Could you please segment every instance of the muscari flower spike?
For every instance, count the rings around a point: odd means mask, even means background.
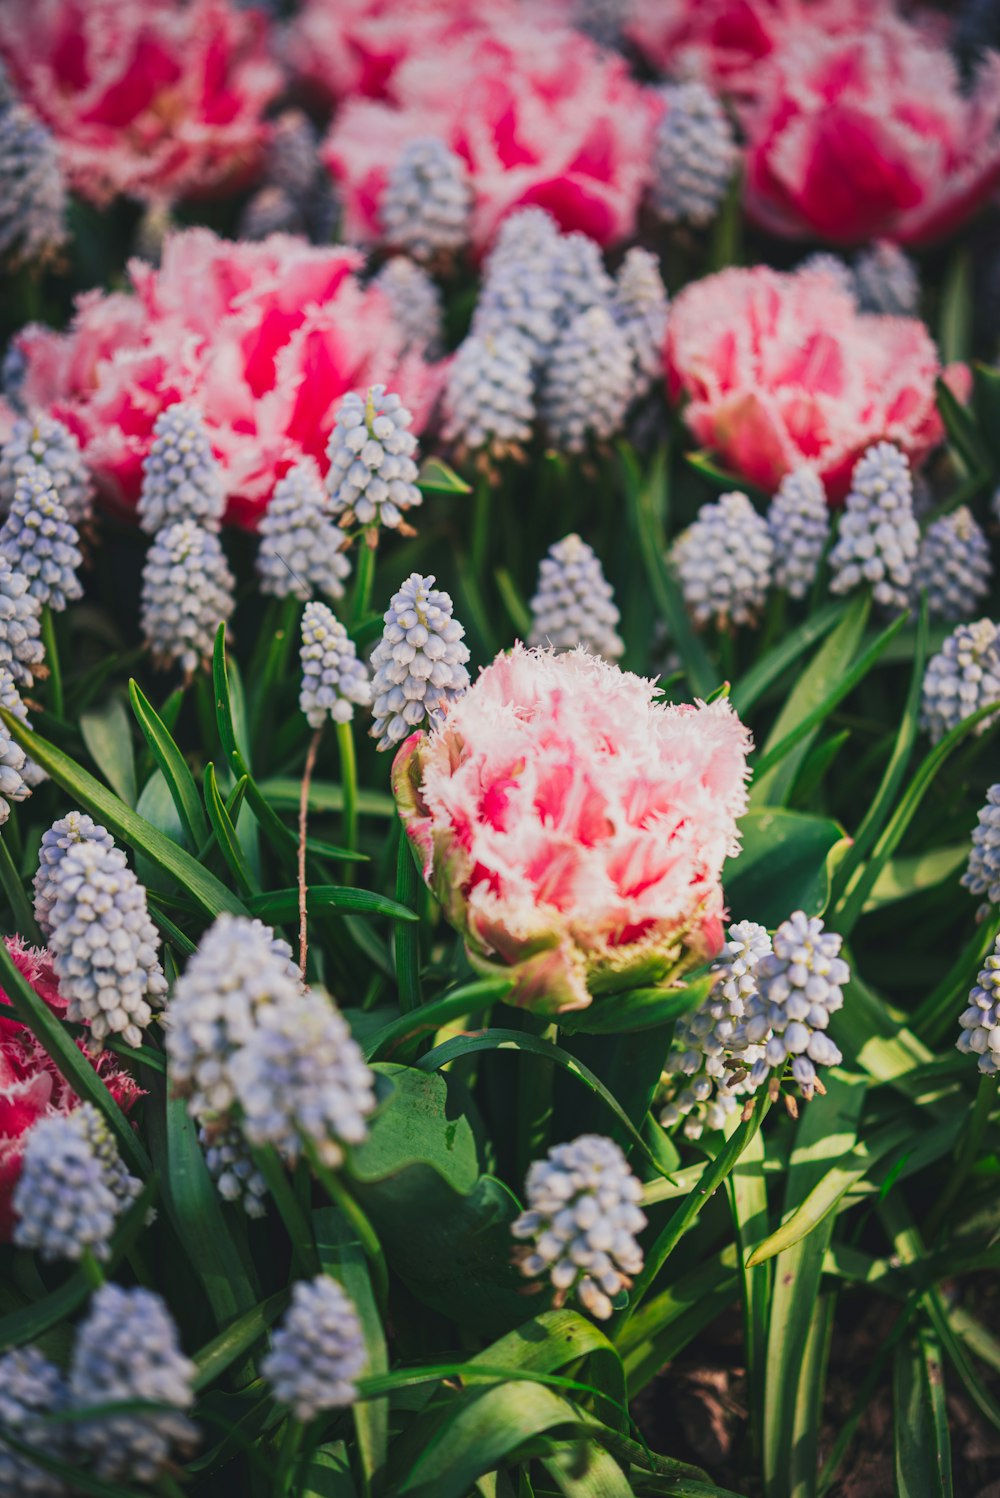
[[[408,143],[389,172],[379,207],[385,243],[405,250],[419,260],[431,260],[441,256],[450,256],[464,247],[469,237],[472,196],[467,170],[462,160],[438,137],[421,137]]]
[[[41,640],[40,603],[31,593],[29,580],[21,573],[14,570],[6,559],[0,554],[0,667],[7,670],[18,687],[32,687],[35,672],[44,665],[44,647]]]
[[[282,1001],[261,1006],[256,1012],[254,1029],[230,1061],[229,1071],[240,1110],[240,1125],[247,1140],[254,1146],[273,1146],[284,1161],[294,1164],[304,1145],[312,1145],[323,1164],[331,1168],[342,1164],[345,1145],[358,1145],[368,1136],[367,1117],[375,1107],[374,1077],[341,1012],[329,997],[317,990],[306,990]]]
[[[441,293],[433,280],[423,268],[406,255],[395,255],[385,263],[372,281],[388,298],[395,324],[402,337],[402,353],[415,352],[427,358],[438,358],[443,342],[443,310]]]
[[[856,299],[856,283],[852,269],[842,257],[832,253],[820,251],[806,256],[795,268],[796,274],[822,272],[833,278],[838,286],[852,297]]]
[[[594,306],[578,315],[557,339],[545,368],[540,398],[541,414],[551,440],[558,449],[571,453],[584,452],[589,442],[607,442],[620,431],[635,391],[631,350],[627,339],[605,307]]]
[[[181,520],[167,526],[156,534],[145,560],[142,577],[141,620],[142,633],[156,663],[161,666],[178,665],[189,677],[211,655],[219,623],[228,622],[235,605],[235,583],[217,535],[192,520]]]
[[[624,651],[624,643],[617,632],[620,616],[614,601],[613,591],[593,550],[577,534],[571,534],[552,546],[540,563],[537,590],[530,604],[532,623],[528,646],[550,646],[556,649],[572,649],[580,646],[611,661],[618,659]]]
[[[732,1049],[733,1037],[746,1015],[747,1000],[757,993],[756,971],[759,960],[773,949],[766,928],[750,920],[731,925],[722,953],[711,969],[716,982],[708,998],[693,1012],[677,1020],[673,1046],[662,1079],[664,1104],[659,1121],[668,1128],[684,1119],[683,1132],[690,1139],[699,1139],[705,1129],[720,1130],[741,1099],[757,1090],[749,1075],[750,1069],[765,1057],[762,1043],[746,1047],[734,1061]]]
[[[364,396],[352,391],[339,405],[327,449],[329,464],[326,483],[332,513],[349,525],[382,526],[407,531],[403,513],[420,505],[423,498],[417,485],[417,440],[409,430],[413,417],[396,394],[387,392],[385,385],[373,385]]]
[[[357,1396],[355,1380],[363,1373],[368,1361],[362,1328],[355,1306],[335,1279],[323,1274],[310,1281],[299,1281],[292,1288],[292,1303],[273,1334],[271,1350],[262,1361],[261,1374],[272,1386],[276,1400],[290,1408],[297,1419],[306,1423],[325,1411],[351,1405]]]
[[[610,308],[615,294],[615,284],[606,269],[600,246],[588,236],[578,231],[558,236],[552,249],[550,275],[557,299],[557,327],[564,330],[582,313],[596,307]]]
[[[931,523],[920,542],[914,573],[913,592],[926,591],[930,616],[950,620],[967,619],[976,612],[989,590],[993,572],[989,541],[967,506],[962,506]]]
[[[633,397],[637,398],[647,393],[662,375],[664,339],[668,314],[668,299],[656,256],[639,247],[633,247],[626,254],[617,274],[615,292],[611,310],[615,321],[624,333],[632,353],[633,365]]]
[[[110,1257],[111,1239],[120,1205],[112,1190],[104,1166],[88,1137],[86,1125],[79,1118],[82,1108],[71,1114],[44,1116],[29,1131],[24,1150],[21,1172],[13,1196],[14,1225],[13,1240],[20,1247],[38,1250],[43,1259],[77,1261],[89,1252],[102,1262]]]
[[[144,465],[137,512],[140,525],[147,534],[153,535],[167,526],[180,521],[192,521],[209,530],[216,531],[221,526],[226,500],[221,467],[214,455],[201,411],[193,404],[177,402],[160,413],[153,428],[153,441]]]
[[[814,582],[830,531],[829,513],[823,483],[813,468],[804,465],[786,474],[768,509],[767,522],[773,545],[775,585],[794,599],[805,598]]]
[[[775,930],[771,952],[760,955],[753,973],[757,990],[746,998],[745,1017],[732,1038],[732,1048],[738,1052],[750,1046],[764,1046],[764,1056],[747,1065],[751,1084],[756,1089],[773,1073],[769,1086],[776,1097],[785,1065],[791,1057],[791,1076],[805,1099],[825,1090],[816,1068],[840,1063],[842,1055],[827,1033],[831,1015],[843,1006],[843,987],[850,979],[850,968],[840,956],[842,936],[825,930],[823,921],[798,910]]]
[[[77,1330],[71,1365],[69,1387],[71,1408],[82,1413],[104,1404],[147,1401],[163,1408],[78,1419],[73,1426],[76,1447],[92,1464],[97,1477],[107,1481],[153,1482],[174,1458],[188,1453],[197,1442],[197,1430],[186,1413],[194,1401],[192,1383],[196,1366],[180,1350],[177,1328],[161,1296],[141,1287],[125,1289],[109,1282],[95,1292],[88,1315]]]
[[[199,1130],[199,1141],[204,1151],[206,1165],[221,1198],[225,1201],[241,1206],[247,1216],[257,1219],[266,1216],[267,1182],[254,1162],[249,1148],[238,1126],[223,1127],[202,1125]]]
[[[36,414],[30,417],[21,417],[15,422],[10,436],[0,452],[0,512],[6,514],[13,502],[17,477],[41,467],[46,470],[70,521],[79,531],[92,516],[94,486],[76,438],[60,420],[44,414]]]
[[[63,1373],[33,1346],[13,1350],[0,1357],[0,1498],[66,1498],[67,1490],[62,1481],[2,1440],[2,1433],[9,1434],[21,1444],[57,1460],[65,1460],[71,1435],[71,1425],[51,1422],[46,1417],[63,1413],[67,1404],[68,1394]]]
[[[0,110],[0,259],[12,268],[51,260],[65,244],[67,237],[65,217],[67,197],[54,138],[30,109],[18,102]]]
[[[23,749],[13,738],[5,723],[0,722],[0,828],[8,821],[12,803],[22,802],[30,796],[32,787],[29,781],[28,760]],[[7,690],[16,692],[8,672],[0,670],[0,701]],[[8,707],[8,702],[4,701],[3,705]]]
[[[521,1272],[527,1277],[547,1276],[555,1290],[557,1306],[574,1293],[592,1316],[603,1321],[612,1315],[613,1300],[632,1285],[631,1277],[642,1270],[643,1253],[635,1237],[647,1224],[639,1205],[643,1190],[618,1145],[606,1137],[589,1134],[551,1148],[545,1159],[531,1163],[524,1188],[528,1207],[511,1225],[512,1236],[529,1244],[518,1256]]]
[[[969,996],[969,1005],[959,1019],[961,1032],[957,1042],[957,1049],[966,1054],[975,1054],[978,1058],[978,1070],[985,1075],[995,1076],[1000,1074],[1000,936],[998,936],[992,952],[987,956]]]
[[[535,417],[535,399],[531,356],[524,342],[516,333],[469,335],[460,346],[450,366],[444,400],[444,438],[464,452],[476,453],[480,467],[509,457],[523,461],[525,445],[530,441]]]
[[[162,1005],[167,986],[159,960],[160,937],[148,914],[145,889],[129,868],[121,849],[104,847],[100,841],[83,841],[67,846],[49,874],[54,898],[48,913],[50,926],[49,945],[61,992],[68,1001],[66,1015],[68,1021],[89,1023],[88,1048],[99,1051],[109,1034],[120,1034],[127,1044],[137,1047],[152,1016],[152,1007]]]
[[[344,626],[325,604],[310,601],[305,607],[301,628],[301,653],[302,679],[299,704],[311,727],[318,730],[328,718],[336,723],[348,723],[353,719],[355,706],[367,706],[371,699],[371,685],[364,663],[358,659],[355,645]]]
[[[260,522],[256,568],[262,593],[278,597],[296,597],[305,602],[317,592],[338,600],[344,593],[344,583],[350,572],[350,563],[343,551],[347,536],[329,517],[326,497],[319,471],[313,459],[306,456],[276,483],[272,498]]]
[[[653,163],[652,205],[659,217],[669,223],[688,223],[702,228],[714,219],[724,198],[736,164],[737,152],[732,127],[717,97],[701,82],[690,81],[667,86],[663,91],[668,106],[656,134]]]
[[[945,641],[943,647],[928,663],[923,681],[920,724],[929,733],[932,743],[936,743],[960,723],[980,709],[1000,699],[1000,626],[985,618],[973,623],[959,625]],[[981,735],[996,719],[997,714],[988,714],[973,731],[976,736]]]
[[[837,595],[868,583],[876,604],[902,611],[908,603],[921,538],[913,507],[913,484],[907,457],[891,443],[881,441],[866,450],[853,469],[850,491],[840,518],[837,539],[830,553],[831,591]]]
[[[73,811],[58,820],[42,835],[38,858],[38,866],[33,880],[35,920],[43,934],[49,936],[52,928],[51,913],[57,897],[58,869],[67,850],[82,842],[93,841],[108,851],[116,846],[111,834],[85,813]]]
[[[28,578],[30,594],[44,607],[60,613],[84,592],[77,574],[83,561],[77,530],[70,520],[46,469],[37,464],[32,472],[23,472],[16,478],[14,498],[0,532],[0,553],[12,569]]]
[[[719,629],[755,622],[764,606],[774,564],[774,547],[767,521],[757,513],[747,495],[739,491],[722,495],[718,501],[703,504],[696,519],[676,540],[672,554],[687,608],[698,628],[714,622]]]
[[[853,275],[856,298],[861,311],[892,316],[912,316],[917,314],[920,291],[920,283],[915,263],[904,251],[889,241],[882,240],[875,243],[855,257]]]
[[[453,616],[453,602],[446,592],[434,588],[434,577],[413,573],[392,599],[384,618],[384,634],[371,655],[373,712],[372,736],[377,738],[380,751],[392,748],[417,729],[432,723],[449,702],[466,690],[470,682],[466,664],[469,658],[462,625]]]
[[[977,824],[972,834],[972,846],[967,868],[959,882],[972,893],[987,896],[978,913],[980,919],[988,914],[990,906],[1000,906],[1000,784],[994,784],[988,790],[985,804],[978,814]]]
[[[0,705],[9,712],[28,729],[32,727],[27,708],[9,671],[0,667]],[[29,791],[35,788],[47,779],[47,774],[35,761],[26,756],[22,765],[18,766],[18,772]]]

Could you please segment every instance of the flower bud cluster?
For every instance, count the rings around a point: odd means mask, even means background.
[[[553,545],[540,564],[537,590],[530,604],[532,623],[528,646],[550,646],[555,649],[572,649],[581,646],[607,660],[616,660],[624,652],[624,643],[616,632],[620,617],[611,587],[605,578],[600,561],[591,548],[574,533]]]
[[[703,504],[695,521],[676,540],[672,554],[687,608],[698,628],[714,623],[719,629],[756,622],[764,606],[774,563],[774,545],[767,521],[758,514],[746,493],[735,492],[722,495],[718,501]]]
[[[277,1401],[290,1407],[297,1420],[308,1422],[324,1411],[353,1405],[357,1392],[354,1382],[365,1369],[368,1360],[362,1327],[355,1306],[335,1279],[322,1274],[311,1281],[295,1283],[292,1292],[292,1303],[273,1335],[271,1350],[260,1364],[263,1377],[272,1385]]]
[[[395,393],[388,393],[384,385],[373,385],[364,396],[352,391],[339,405],[327,449],[329,467],[326,482],[332,513],[347,525],[404,527],[403,513],[422,504],[422,497],[417,484],[417,438],[408,430],[414,418]]]
[[[382,751],[393,747],[415,730],[433,722],[443,709],[470,685],[466,664],[469,658],[462,625],[453,616],[453,605],[449,594],[434,588],[434,578],[413,573],[392,599],[384,617],[384,632],[371,657],[374,722],[371,731]]]

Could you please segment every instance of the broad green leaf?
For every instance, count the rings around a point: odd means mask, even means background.
[[[822,1359],[807,1356],[811,1339],[819,1333],[812,1320],[825,1256],[832,1230],[833,1216],[827,1216],[806,1236],[778,1255],[773,1274],[764,1390],[763,1473],[766,1498],[805,1498],[814,1491],[816,1472],[810,1453],[816,1434],[809,1426],[809,1412],[818,1409],[818,1390],[804,1387],[802,1382],[822,1375]],[[827,1079],[827,1095],[813,1098],[798,1125],[785,1190],[785,1213],[793,1212],[834,1163],[852,1149],[865,1092],[864,1083],[848,1075],[831,1073]]]
[[[585,1356],[601,1370],[601,1382],[616,1403],[605,1410],[603,1418],[612,1424],[621,1419],[627,1398],[627,1388],[620,1353],[599,1328],[576,1311],[561,1309],[544,1312],[510,1332],[468,1360],[470,1370],[482,1365],[494,1369],[509,1369],[549,1375]]]
[[[618,1035],[660,1028],[695,1008],[707,997],[713,981],[708,975],[670,987],[637,988],[625,992],[602,995],[587,1008],[560,1016],[560,1029],[566,1034]]]
[[[771,1272],[768,1266],[753,1262],[749,1254],[750,1247],[768,1230],[768,1205],[765,1172],[766,1150],[763,1132],[759,1132],[750,1142],[728,1179],[727,1185],[739,1251],[739,1267],[744,1319],[744,1341],[747,1366],[747,1386],[755,1450],[759,1456],[762,1435],[764,1374],[766,1362],[768,1311]]]
[[[488,1008],[503,998],[512,986],[512,980],[484,979],[467,984],[424,1005],[417,1011],[408,1013],[375,1032],[366,1042],[366,1054],[369,1061],[400,1059],[392,1054],[405,1046],[406,1042],[432,1035],[448,1021]]]
[[[594,1442],[556,1443],[550,1455],[541,1457],[542,1464],[566,1498],[632,1498],[633,1489],[615,1459]]]
[[[308,885],[307,890],[307,907],[310,911],[326,909],[339,909],[375,916],[386,916],[396,921],[415,922],[418,918],[414,911],[387,897],[365,890],[333,885]],[[251,913],[270,923],[278,923],[294,919],[298,911],[298,889],[286,888],[247,896],[247,906]]]
[[[358,1498],[345,1443],[341,1441],[321,1447],[311,1455],[301,1475],[301,1492],[298,1498]]]
[[[944,1396],[943,1368],[938,1347],[928,1332],[918,1332],[900,1340],[895,1349],[893,1380],[895,1467],[896,1492],[899,1498],[949,1498],[952,1493],[950,1443]]]
[[[962,246],[952,251],[943,284],[938,328],[938,340],[943,364],[968,361],[972,353],[973,319],[972,278],[969,251]]]
[[[889,860],[882,868],[866,900],[864,910],[869,911],[933,888],[943,883],[953,881],[969,859],[969,842],[964,842],[907,857]]]
[[[854,659],[863,635],[871,604],[867,593],[861,593],[851,601],[848,608],[803,672],[787,700],[763,746],[763,755],[773,751],[823,704],[842,681]],[[751,806],[780,805],[786,800],[814,735],[805,736],[770,772],[756,771],[751,790]]]
[[[6,839],[0,834],[0,884],[7,899],[13,920],[13,929],[29,942],[39,947],[45,944],[35,919],[32,903],[21,875],[13,860]]]
[[[130,680],[129,689],[133,712],[166,783],[193,850],[201,849],[209,837],[209,827],[193,775],[175,741],[134,680]]]
[[[743,719],[764,694],[804,652],[830,632],[842,619],[849,606],[847,600],[839,600],[823,606],[790,632],[734,684],[730,696],[734,708]]]
[[[92,759],[111,787],[129,806],[135,807],[137,796],[135,760],[128,714],[120,697],[114,694],[102,707],[90,709],[80,714],[79,723],[81,735]]]
[[[118,1150],[129,1170],[145,1180],[151,1172],[151,1164],[135,1132],[92,1065],[88,1062],[63,1024],[22,975],[11,957],[5,942],[0,941],[0,984],[17,1016],[36,1037],[75,1093],[84,1100],[93,1104],[104,1116],[114,1136]]]
[[[748,811],[740,821],[742,852],[727,861],[722,874],[727,903],[735,918],[755,920],[772,930],[795,909],[803,909],[808,916],[823,914],[830,894],[831,863],[849,844],[842,826],[831,820],[777,808],[762,807]]]
[[[702,1262],[667,1288],[647,1299],[615,1337],[624,1359],[629,1389],[633,1398],[702,1330],[739,1299],[740,1289],[736,1250],[731,1244]]]
[[[190,855],[164,835],[56,747],[27,728],[1,707],[0,716],[13,737],[48,774],[54,782],[115,835],[146,857],[161,870],[179,883],[212,918],[224,911],[240,914],[247,913],[240,900]]]

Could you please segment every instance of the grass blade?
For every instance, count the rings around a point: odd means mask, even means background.
[[[129,681],[129,691],[133,712],[153,756],[163,775],[192,848],[200,849],[209,838],[209,828],[192,772],[173,738],[134,680]]]

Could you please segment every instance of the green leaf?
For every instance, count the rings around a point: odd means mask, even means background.
[[[587,1008],[560,1016],[560,1027],[566,1034],[620,1035],[659,1028],[697,1007],[708,995],[713,980],[706,976],[671,987],[636,988],[625,992],[602,995]]]
[[[438,458],[427,458],[422,464],[416,482],[422,492],[450,494],[470,494],[473,488],[447,464]]]
[[[973,314],[972,282],[969,252],[964,248],[956,248],[952,253],[947,269],[942,290],[938,335],[942,363],[967,362],[972,353]]]
[[[370,1062],[393,1059],[393,1053],[405,1046],[407,1041],[413,1041],[434,1033],[448,1021],[488,1008],[505,996],[512,988],[512,980],[498,979],[485,979],[466,984],[424,1005],[417,1011],[409,1012],[375,1032],[366,1042],[366,1056]]]
[[[86,1059],[60,1020],[37,994],[15,965],[5,943],[0,940],[0,984],[17,1016],[37,1038],[76,1094],[85,1101],[92,1103],[104,1116],[114,1136],[118,1150],[129,1170],[145,1180],[151,1172],[151,1163],[130,1124],[91,1064]]]
[[[112,832],[180,884],[210,917],[214,917],[224,911],[240,914],[247,913],[240,900],[190,855],[164,835],[56,747],[27,728],[1,707],[0,716],[13,737],[46,772],[56,784]]]
[[[972,414],[956,397],[940,375],[935,382],[937,407],[946,431],[949,441],[964,464],[972,473],[989,472],[993,465],[990,452],[983,439]]]
[[[841,621],[849,606],[847,600],[839,600],[828,604],[810,615],[804,622],[788,633],[738,681],[732,686],[731,702],[742,719],[763,695],[805,651],[826,635]]]
[[[557,1484],[566,1498],[632,1498],[633,1490],[621,1468],[611,1455],[594,1442],[552,1443],[549,1455],[541,1457],[541,1464]]]
[[[758,500],[765,501],[770,497],[766,491],[751,482],[744,476],[722,467],[709,451],[703,450],[684,453],[684,460],[688,467],[705,480],[714,488],[721,492],[739,490]]]
[[[494,570],[494,578],[498,593],[518,638],[526,639],[531,629],[531,617],[530,610],[509,572],[501,567]]]
[[[901,1339],[895,1350],[893,1378],[895,1465],[896,1492],[899,1498],[952,1498],[950,1442],[940,1351],[934,1339],[925,1331]]]
[[[822,1360],[808,1354],[812,1339],[819,1333],[813,1318],[825,1254],[832,1230],[833,1216],[827,1216],[805,1237],[792,1244],[775,1261],[770,1311],[764,1393],[763,1472],[766,1498],[802,1498],[814,1490],[815,1466],[810,1454],[816,1435],[809,1422],[818,1407],[818,1389],[806,1387],[822,1373]],[[798,1126],[786,1183],[785,1211],[792,1212],[827,1172],[829,1160],[841,1158],[854,1144],[858,1119],[865,1095],[865,1083],[845,1075],[829,1074],[827,1095],[813,1098]]]
[[[936,887],[946,882],[951,882],[967,862],[969,855],[969,842],[965,842],[898,859],[890,859],[883,867],[871,890],[864,907],[866,912]]]
[[[300,1498],[357,1498],[357,1490],[355,1486],[345,1445],[343,1441],[321,1447],[311,1455],[302,1474],[302,1485]]]
[[[871,604],[866,592],[852,599],[846,612],[807,666],[790,694],[763,747],[765,755],[779,746],[824,703],[842,680],[855,656],[863,635]],[[751,791],[752,806],[779,805],[785,801],[808,750],[812,734],[785,755],[783,762],[766,772],[757,764]]]
[[[973,393],[972,404],[979,432],[990,452],[992,474],[1000,467],[1000,371],[993,366],[977,362],[973,368]]]
[[[307,889],[307,908],[311,911],[334,908],[375,916],[386,916],[396,921],[415,922],[419,919],[414,911],[385,896],[368,891],[344,886],[324,885],[309,885]],[[298,915],[298,891],[295,887],[249,895],[247,905],[251,913],[271,924],[292,920]]]
[[[241,1315],[200,1350],[194,1357],[196,1372],[191,1385],[197,1393],[206,1389],[259,1341],[287,1307],[290,1297],[290,1290],[281,1290]]]
[[[767,807],[748,811],[739,822],[743,850],[727,862],[723,870],[723,885],[729,907],[737,918],[755,920],[772,930],[798,908],[810,916],[823,914],[829,898],[831,863],[849,844],[842,826],[829,819]]]
[[[700,698],[709,695],[718,683],[719,674],[714,667],[702,641],[698,638],[688,617],[680,590],[666,559],[665,515],[667,504],[667,453],[664,448],[658,452],[645,479],[641,477],[631,453],[620,444],[625,487],[644,569],[653,598],[679,654],[692,689]]]
[[[747,1386],[755,1449],[758,1454],[761,1448],[763,1416],[762,1401],[766,1363],[768,1312],[771,1273],[768,1266],[753,1263],[749,1255],[749,1248],[768,1228],[768,1205],[765,1172],[766,1149],[763,1133],[758,1132],[747,1146],[728,1179],[727,1186],[737,1237],[744,1322],[744,1341],[747,1366]]]
[[[137,796],[135,761],[128,714],[120,697],[114,694],[102,707],[82,712],[79,719],[81,735],[92,759],[111,787],[129,806],[135,807]]]
[[[210,761],[205,768],[204,781],[205,803],[217,845],[245,897],[251,897],[258,892],[258,887],[248,863],[237,833],[218,788],[214,764]],[[249,778],[245,776],[237,784],[245,789]]]
[[[277,777],[264,780],[259,783],[259,790],[272,806],[287,810],[298,809],[301,783],[297,779]],[[309,813],[340,813],[343,809],[343,792],[341,786],[315,779],[311,782],[308,803]],[[381,792],[359,789],[357,805],[360,814],[370,817],[394,818],[397,814],[393,797]]]
[[[193,774],[173,738],[134,680],[129,681],[129,691],[133,712],[166,783],[192,849],[197,851],[207,842],[210,832]]]

